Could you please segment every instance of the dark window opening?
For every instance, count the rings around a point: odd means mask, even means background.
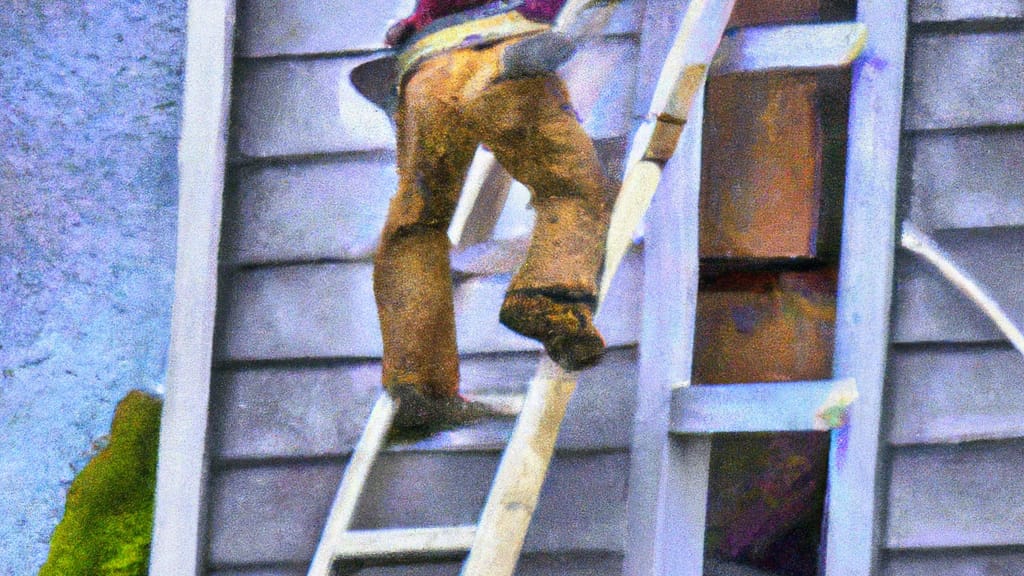
[[[717,437],[713,444],[709,483],[707,527],[705,549],[705,575],[712,576],[735,574],[794,576],[816,576],[819,566],[826,484],[829,435],[825,433],[785,433],[781,434],[733,434]]]

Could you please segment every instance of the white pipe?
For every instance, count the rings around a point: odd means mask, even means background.
[[[904,221],[902,227],[901,246],[920,256],[937,268],[940,273],[973,302],[990,318],[1018,351],[1024,354],[1024,334],[1003,309],[974,278],[956,264],[954,260],[940,248],[934,240],[909,221]]]

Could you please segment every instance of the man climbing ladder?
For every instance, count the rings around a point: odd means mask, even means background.
[[[476,0],[420,0],[413,15],[391,26],[386,41],[398,47],[398,104],[395,116],[398,144],[399,188],[392,201],[375,262],[374,287],[383,338],[383,386],[400,402],[394,425],[401,427],[459,423],[479,416],[482,410],[458,396],[459,375],[447,232],[470,162],[479,143],[486,145],[509,172],[531,190],[537,215],[532,241],[524,263],[513,278],[500,313],[501,323],[515,332],[541,342],[549,356],[566,371],[578,370],[599,362],[605,343],[592,322],[609,213],[608,184],[592,143],[577,119],[563,82],[553,71],[572,54],[578,39],[549,25],[565,0],[498,1]]]

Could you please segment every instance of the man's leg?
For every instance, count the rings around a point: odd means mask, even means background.
[[[610,213],[609,186],[591,140],[582,129],[569,101],[564,85],[556,75],[496,83],[485,91],[469,106],[474,126],[481,127],[482,138],[509,173],[532,190],[536,221],[526,260],[512,280],[501,314],[501,322],[518,333],[541,341],[552,358],[565,369],[573,370],[586,367],[600,361],[605,343],[592,323]]]
[[[383,383],[388,392],[401,401],[398,424],[405,427],[431,423],[448,415],[435,412],[445,409],[445,401],[462,402],[457,396],[459,377],[447,231],[476,143],[460,126],[444,94],[449,75],[442,57],[428,62],[407,82],[397,115],[399,188],[390,205],[389,213],[375,261],[374,288],[383,337]]]

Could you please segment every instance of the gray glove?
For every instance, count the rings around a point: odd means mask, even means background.
[[[563,33],[552,31],[547,31],[529,37],[505,48],[502,55],[502,70],[498,77],[498,81],[550,74],[572,56],[577,47],[576,42]]]

